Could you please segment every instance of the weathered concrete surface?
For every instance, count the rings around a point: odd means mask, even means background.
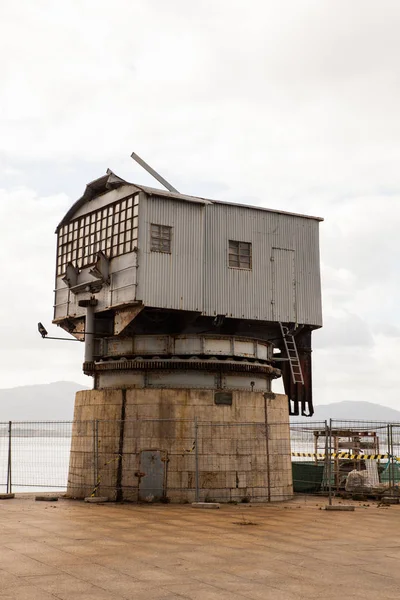
[[[292,479],[287,396],[278,394],[266,400],[261,392],[235,391],[231,406],[215,405],[213,390],[163,389],[94,390],[78,392],[76,396],[68,491],[70,497],[83,498],[90,495],[95,488],[98,495],[107,496],[112,500],[117,498],[117,488],[122,489],[123,500],[137,501],[140,495],[141,452],[145,450],[162,451],[166,467],[164,496],[173,502],[193,502],[195,498],[195,441],[194,418],[199,422],[198,447],[200,500],[226,501],[248,499],[256,501],[283,500],[292,497]],[[99,446],[99,456],[94,469],[94,436]],[[205,426],[204,422],[227,425],[223,427]],[[124,413],[126,419],[123,427],[120,420]],[[268,425],[268,440],[266,440],[266,421]]]
[[[219,509],[221,505],[219,504],[221,503],[213,503],[199,502],[196,502],[192,503],[192,508],[207,509]]]
[[[98,497],[88,497],[84,498],[84,501],[90,503],[104,503],[109,501],[109,498],[107,497],[102,497],[96,496]]]
[[[111,459],[118,457],[120,434],[120,420],[122,415],[123,397],[122,390],[86,390],[77,393],[75,399],[74,418],[68,480],[68,492],[72,497],[83,498],[90,496],[97,484],[97,465],[95,465],[94,441],[97,436],[94,420],[98,420],[105,423],[102,427],[102,435],[103,445],[101,451],[109,455]],[[116,464],[111,468],[107,469],[107,473],[103,479],[103,484],[106,489],[104,494],[114,499],[116,495],[115,491],[117,482],[117,468]]]
[[[75,501],[59,501],[57,505],[37,503],[31,498],[3,502],[0,507],[0,592],[1,600],[196,600],[333,600],[374,598],[397,600],[400,594],[398,524],[400,517],[400,506],[378,508],[376,504],[356,503],[357,511],[332,514],[322,509],[326,502],[313,500],[275,505],[239,506],[222,505],[217,511],[194,510],[188,505],[93,505]]]

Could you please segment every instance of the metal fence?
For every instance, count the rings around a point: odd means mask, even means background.
[[[383,422],[351,421],[272,423],[228,423],[200,422],[196,420],[145,419],[119,421],[43,422],[0,422],[0,492],[67,491],[70,496],[102,495],[115,500],[176,502],[209,501],[243,502],[284,500],[292,497],[292,493],[325,495],[331,500],[337,494],[345,497],[398,495],[400,483],[400,424]]]
[[[15,491],[28,491],[32,489],[47,491],[66,489],[67,483],[72,434],[72,422],[14,422],[0,423],[0,488],[8,492]]]

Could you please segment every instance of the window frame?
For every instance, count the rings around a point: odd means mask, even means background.
[[[150,223],[150,252],[156,252],[164,254],[172,254],[172,232],[173,228],[172,226],[156,223]],[[154,228],[158,228],[158,235],[154,235]],[[167,242],[168,249],[164,249],[162,245]],[[158,245],[158,247],[154,247],[154,245]]]
[[[241,270],[252,271],[252,242],[247,242],[236,240],[228,239],[228,267],[232,269]],[[237,264],[231,264],[231,257],[235,257],[234,258]],[[243,257],[249,260],[243,261]]]

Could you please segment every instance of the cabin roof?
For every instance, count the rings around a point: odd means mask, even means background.
[[[129,185],[145,193],[150,196],[154,196],[206,205],[215,204],[219,204],[281,214],[285,215],[305,218],[318,221],[323,221],[322,218],[313,216],[257,206],[203,198],[201,197],[187,195],[156,188],[141,185],[129,182],[119,177],[108,168],[105,175],[87,184],[83,195],[72,205],[58,225],[56,231],[57,233],[61,226],[70,221],[77,210],[86,203],[99,196],[113,189],[116,189],[125,185]]]

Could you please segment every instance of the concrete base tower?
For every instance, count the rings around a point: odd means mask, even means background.
[[[151,359],[117,360],[96,363],[91,366],[99,389],[80,392],[76,396],[68,494],[74,497],[84,497],[93,493],[116,500],[191,502],[196,499],[269,501],[288,499],[292,494],[292,483],[287,396],[268,393],[271,377],[277,376],[277,370],[255,357],[249,362],[250,348],[260,353],[269,351],[267,344],[248,340],[193,337],[192,343],[202,343],[203,352],[216,352],[228,344],[239,353],[242,347],[247,350],[247,360],[238,355],[218,360],[213,356],[194,357],[190,336],[176,340],[147,336],[147,352],[157,343],[159,356]],[[161,354],[161,346],[170,347],[179,342],[185,345],[191,357],[169,358]],[[130,344],[145,343],[143,339],[129,340]]]

